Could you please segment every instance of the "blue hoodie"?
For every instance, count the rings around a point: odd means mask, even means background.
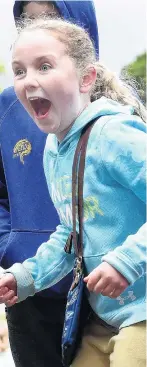
[[[46,287],[54,284],[71,271],[74,261],[74,250],[71,255],[64,252],[64,244],[72,228],[71,195],[71,182],[73,158],[82,128],[93,119],[100,117],[94,126],[90,135],[87,148],[84,181],[84,229],[83,233],[84,253],[84,259],[87,275],[103,261],[107,262],[119,271],[128,281],[130,285],[120,296],[114,299],[90,292],[89,299],[92,308],[99,317],[112,326],[120,328],[145,320],[146,314],[145,292],[146,288],[146,249],[147,237],[145,233],[146,225],[146,212],[145,208],[146,196],[146,126],[139,117],[134,115],[132,106],[123,106],[116,102],[103,97],[88,106],[77,119],[74,124],[61,143],[58,146],[56,136],[49,134],[46,143],[44,155],[44,168],[50,194],[60,218],[60,224],[55,233],[51,235],[50,240],[40,246],[35,257],[28,259],[22,264],[16,264],[8,271],[13,273],[17,281],[18,296],[20,301]]]
[[[46,135],[39,130],[18,100],[12,87],[5,90],[0,96],[0,142],[1,146],[0,157],[0,266],[7,268],[16,262],[22,262],[29,257],[34,256],[40,244],[48,240],[52,232],[54,232],[59,222],[59,218],[50,199],[43,170],[43,164],[42,160],[44,147],[46,139]],[[75,22],[82,23],[89,31],[94,40],[98,51],[98,36],[95,12],[91,1],[80,2],[76,3],[76,8],[74,2],[58,1],[57,5],[63,17],[67,18],[72,16],[72,18]],[[71,277],[67,277],[65,280],[53,288],[57,295],[62,295],[66,293],[71,282]],[[20,1],[16,1],[14,7],[14,12],[15,18],[20,16]],[[50,290],[41,293],[47,295],[53,296],[53,292]]]
[[[61,1],[54,1],[55,4],[58,9],[60,14],[62,15],[65,20],[69,20],[76,24],[78,24],[82,26],[87,30],[94,44],[97,56],[99,55],[99,44],[98,33],[98,29],[95,10],[93,1],[87,1],[89,0],[83,1],[76,0],[72,1],[63,1],[59,0]],[[13,10],[15,20],[20,17],[21,13],[21,5],[22,1],[15,1],[15,2]]]

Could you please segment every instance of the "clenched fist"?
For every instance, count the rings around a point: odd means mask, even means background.
[[[88,276],[84,278],[84,280],[87,285],[87,287],[90,292],[94,292],[97,294],[101,293],[104,297],[105,296],[112,298],[117,298],[129,285],[129,284],[125,277],[122,275],[113,267],[106,262],[102,262],[99,266],[92,271]]]
[[[17,301],[18,300],[17,293],[17,284],[15,278],[12,274],[8,273],[7,273],[3,275],[2,276],[0,279],[0,304],[3,303],[5,303],[7,307],[14,305]]]

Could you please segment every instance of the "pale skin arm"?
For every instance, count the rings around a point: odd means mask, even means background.
[[[103,296],[107,296],[111,298],[115,298],[119,296],[129,285],[128,281],[115,269],[110,265],[106,262],[104,262],[93,270],[88,276],[84,278],[85,283],[87,283],[87,287],[90,292],[94,292],[97,294],[101,293]],[[0,278],[0,304],[5,303],[7,307],[13,306],[18,301],[17,292],[17,284],[15,278],[12,274],[7,273]]]
[[[15,278],[12,274],[8,273],[4,275],[0,278],[0,304],[5,303],[8,307],[12,306],[18,301],[17,292],[17,284]]]
[[[126,278],[122,275],[113,267],[106,262],[102,262],[99,266],[92,271],[88,276],[84,278],[84,281],[87,285],[88,290],[97,294],[101,293],[104,297],[105,296],[112,298],[117,298],[129,285],[129,284]]]

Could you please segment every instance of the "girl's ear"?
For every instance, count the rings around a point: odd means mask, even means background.
[[[97,76],[96,68],[93,66],[88,66],[85,71],[84,74],[81,79],[80,86],[80,92],[82,93],[86,93],[90,92],[90,91],[92,87],[95,83]]]

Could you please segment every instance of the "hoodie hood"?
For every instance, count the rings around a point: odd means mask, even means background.
[[[104,124],[109,119],[113,118],[118,115],[118,120],[120,119],[120,115],[125,117],[127,120],[134,112],[134,108],[129,105],[124,106],[117,102],[113,100],[109,99],[105,97],[101,97],[101,98],[89,104],[81,114],[75,121],[68,133],[63,140],[59,145],[57,139],[55,135],[51,134],[48,135],[46,144],[49,151],[54,155],[61,154],[59,155],[64,155],[67,151],[71,145],[78,141],[82,130],[89,122],[97,118],[102,117]]]
[[[98,29],[96,15],[95,9],[93,1],[86,0],[84,1],[74,0],[76,1],[63,1],[59,0],[61,1],[54,1],[55,4],[59,11],[59,12],[63,18],[81,26],[88,32],[94,44],[97,56],[97,59],[99,56],[99,48]],[[13,12],[15,21],[20,18],[21,14],[21,5],[22,1],[15,1],[13,9]]]

